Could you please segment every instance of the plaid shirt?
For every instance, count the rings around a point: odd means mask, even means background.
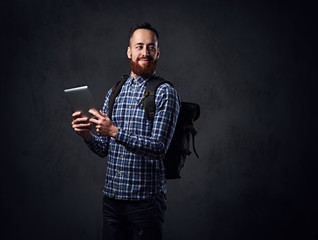
[[[164,167],[162,160],[170,144],[175,128],[179,111],[179,99],[176,90],[170,85],[166,83],[159,86],[156,92],[155,99],[156,111],[153,123],[145,118],[143,104],[138,107],[148,82],[149,78],[142,78],[134,79],[131,75],[125,83],[115,101],[112,116],[112,123],[119,128],[116,138],[105,137],[97,135],[92,135],[91,141],[87,143],[91,150],[102,157],[108,157],[104,190],[105,195],[112,198],[124,200],[139,200],[144,199],[160,191],[166,193],[166,187]],[[104,113],[108,114],[108,102],[111,90],[107,93],[103,109]]]

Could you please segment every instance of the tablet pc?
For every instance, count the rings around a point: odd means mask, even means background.
[[[72,107],[74,112],[77,111],[81,111],[83,116],[87,117],[91,117],[91,115],[88,111],[92,108],[96,109],[94,100],[91,93],[88,88],[88,86],[80,86],[82,87],[78,87],[67,89],[64,90],[64,91]]]

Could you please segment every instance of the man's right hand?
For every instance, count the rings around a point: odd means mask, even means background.
[[[73,119],[72,123],[72,127],[76,133],[82,137],[85,141],[90,141],[91,137],[91,128],[90,130],[91,124],[88,117],[84,117],[81,115],[81,111],[77,111],[72,114]]]

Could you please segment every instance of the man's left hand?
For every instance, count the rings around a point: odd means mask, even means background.
[[[89,121],[90,122],[96,124],[96,132],[103,136],[111,137],[115,138],[117,134],[118,130],[118,129],[112,122],[105,113],[100,110],[100,111],[95,110],[97,109],[91,109],[90,108],[89,113],[93,115],[95,117],[90,118]]]

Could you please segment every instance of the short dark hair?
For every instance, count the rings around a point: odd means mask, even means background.
[[[159,35],[157,30],[149,23],[145,22],[140,22],[142,23],[137,23],[133,25],[130,29],[128,43],[129,41],[129,46],[130,44],[130,40],[136,30],[141,29],[147,29],[155,33],[157,40],[158,42],[159,40]]]

